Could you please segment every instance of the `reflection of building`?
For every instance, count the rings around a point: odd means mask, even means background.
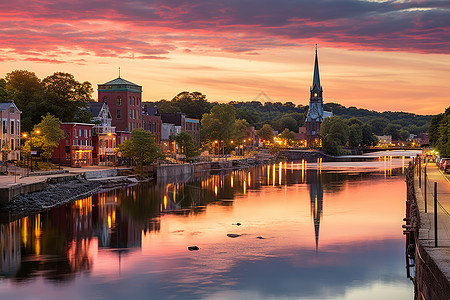
[[[21,260],[20,241],[19,226],[18,228],[17,222],[12,222],[8,224],[0,224],[0,275],[5,276],[14,276],[19,268]]]
[[[323,188],[321,180],[321,175],[315,171],[310,171],[312,172],[307,172],[307,178],[309,182],[310,193],[311,209],[311,214],[313,218],[314,222],[315,239],[316,247],[316,251],[318,251],[319,232],[320,228],[320,223],[322,215],[323,205]]]
[[[21,134],[20,127],[21,112],[13,102],[7,103],[0,103],[0,149],[2,154],[1,161],[12,160],[16,160],[20,158],[20,138]]]

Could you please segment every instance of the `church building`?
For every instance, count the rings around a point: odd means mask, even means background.
[[[305,122],[306,132],[306,139],[308,140],[308,144],[313,143],[319,142],[320,138],[320,127],[322,122],[324,118],[333,116],[332,112],[328,112],[323,110],[323,96],[322,98],[323,90],[320,81],[317,48],[316,44],[315,59],[313,81],[312,85],[310,89],[310,97],[309,108]]]

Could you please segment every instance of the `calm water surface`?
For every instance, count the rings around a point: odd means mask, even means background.
[[[144,184],[102,193],[38,214],[0,225],[0,299],[295,299],[413,299],[413,286],[406,277],[403,236],[401,227],[405,209],[405,186],[401,159],[361,163],[329,163],[319,164],[285,163],[209,176],[197,177],[181,183]],[[188,251],[187,246],[199,246],[200,251]],[[226,234],[240,234],[233,239]]]

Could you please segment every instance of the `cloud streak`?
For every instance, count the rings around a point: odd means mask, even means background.
[[[446,1],[388,1],[382,2],[347,0],[342,1],[328,0],[317,0],[293,1],[289,0],[269,1],[231,0],[227,1],[209,0],[190,1],[182,0],[150,1],[139,0],[49,1],[29,1],[19,0],[13,5],[6,3],[0,4],[0,38],[3,48],[11,49],[16,55],[59,63],[67,51],[102,57],[112,57],[154,59],[167,58],[170,53],[178,49],[192,51],[256,54],[262,50],[316,43],[326,46],[350,49],[356,49],[450,54],[450,4]]]

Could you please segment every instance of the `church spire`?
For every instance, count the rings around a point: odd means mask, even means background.
[[[319,67],[318,60],[317,45],[316,43],[315,59],[314,72],[313,79],[313,83],[311,89],[311,90],[322,91],[322,88],[320,84]]]

